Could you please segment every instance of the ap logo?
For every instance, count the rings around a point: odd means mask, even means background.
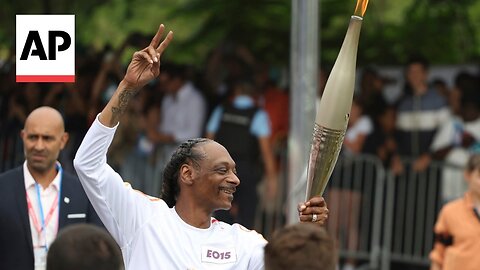
[[[75,15],[16,15],[16,82],[75,82]]]

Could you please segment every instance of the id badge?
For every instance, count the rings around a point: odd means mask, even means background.
[[[43,246],[39,247],[35,247],[34,250],[34,260],[35,270],[45,270],[46,268],[47,251],[45,247]]]

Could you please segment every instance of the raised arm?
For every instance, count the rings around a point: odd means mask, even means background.
[[[132,96],[147,83],[159,75],[160,57],[172,38],[172,31],[167,35],[163,42],[159,43],[165,26],[161,25],[150,45],[146,48],[135,53],[124,78],[113,96],[102,112],[94,122],[85,136],[75,156],[74,165],[82,185],[89,199],[105,226],[122,249],[126,263],[129,259],[129,247],[137,230],[155,214],[160,214],[157,206],[164,204],[163,209],[168,210],[167,205],[157,199],[158,204],[152,202],[150,198],[135,191],[124,183],[120,175],[113,170],[107,163],[106,155],[115,133],[116,127]]]
[[[160,73],[160,58],[163,52],[168,46],[173,37],[173,32],[170,31],[161,43],[161,39],[164,31],[164,25],[161,24],[156,34],[152,40],[149,46],[140,51],[135,52],[125,74],[116,91],[101,113],[99,120],[102,124],[108,127],[113,127],[119,122],[122,115],[125,111],[131,99],[136,93],[140,89],[145,85],[157,77]]]

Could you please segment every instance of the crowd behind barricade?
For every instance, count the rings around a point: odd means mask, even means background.
[[[201,68],[162,61],[160,77],[137,95],[128,110],[109,150],[109,162],[133,187],[153,196],[160,195],[162,171],[173,150],[185,139],[207,136],[227,145],[239,168],[249,168],[241,173],[242,185],[254,192],[261,181],[265,178],[264,192],[255,200],[239,195],[229,213],[219,213],[226,221],[239,222],[253,228],[255,223],[255,209],[265,197],[271,199],[281,194],[280,179],[286,175],[285,157],[289,125],[289,90],[281,71],[259,61],[245,48],[240,46],[226,54],[220,47],[210,54],[205,65]],[[450,90],[442,80],[428,81],[429,62],[420,57],[412,57],[405,67],[405,86],[401,95],[394,102],[385,98],[384,88],[388,81],[374,68],[362,68],[341,157],[351,157],[363,153],[374,154],[394,174],[400,174],[408,170],[419,172],[426,170],[433,160],[442,160],[463,167],[471,153],[480,151],[480,84],[478,74],[462,71],[456,75],[454,87]],[[0,113],[0,173],[23,163],[23,147],[19,135],[28,114],[35,108],[44,105],[56,108],[64,115],[66,131],[70,133],[70,139],[60,158],[65,170],[74,172],[72,162],[75,153],[88,128],[109,99],[121,79],[125,68],[119,60],[128,43],[114,51],[108,48],[98,53],[86,52],[77,58],[76,84],[59,84],[15,83],[15,66],[7,60],[1,68]],[[328,197],[347,196],[352,203],[344,211],[356,213],[362,194],[354,189],[346,189],[332,185]],[[462,180],[444,178],[442,200],[446,202],[461,196],[464,190]],[[319,99],[329,70],[321,69],[319,73]],[[405,166],[401,157],[414,158],[411,167]],[[347,261],[347,269],[356,263]],[[330,207],[337,209],[333,202],[329,202]]]

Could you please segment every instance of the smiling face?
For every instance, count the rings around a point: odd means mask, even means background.
[[[21,136],[24,144],[24,152],[28,168],[33,175],[43,175],[55,169],[55,164],[60,152],[64,147],[69,136],[64,131],[64,126],[62,117],[57,111],[52,108],[46,107],[42,107],[33,111],[27,118],[24,128],[21,132]]]
[[[192,191],[197,200],[197,202],[213,212],[213,211],[221,209],[230,209],[232,204],[233,197],[237,187],[240,183],[240,181],[236,174],[235,163],[226,149],[221,145],[213,140],[209,142],[198,146],[198,151],[205,153],[205,158],[199,161],[198,162],[198,166],[192,165],[194,168],[192,186],[191,184]]]

